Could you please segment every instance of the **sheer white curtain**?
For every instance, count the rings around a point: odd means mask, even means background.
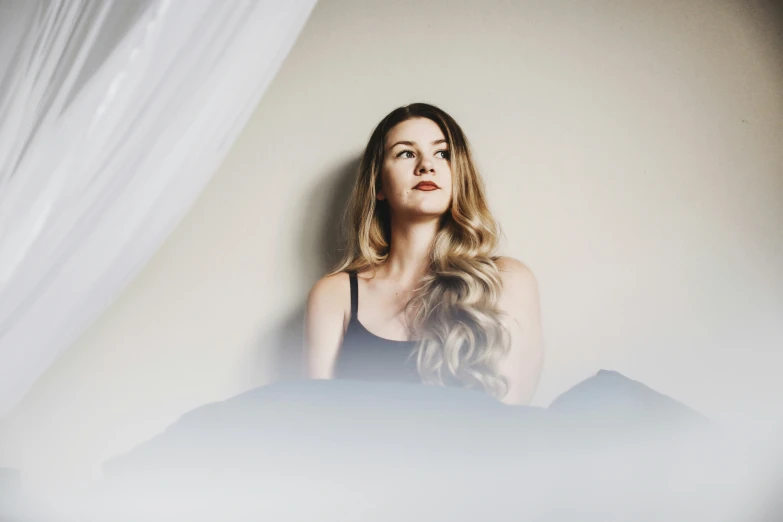
[[[0,1],[0,288],[0,418],[16,405],[40,375],[113,300],[162,243],[216,170],[298,36],[316,0],[55,0],[40,1],[6,0]]]

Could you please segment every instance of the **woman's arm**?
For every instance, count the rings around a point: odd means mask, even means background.
[[[320,279],[312,288],[308,296],[305,317],[305,335],[306,373],[309,378],[318,379],[331,379],[334,375],[335,364],[343,337],[346,314],[350,307],[350,288],[347,274],[339,273]]]
[[[504,322],[510,332],[511,342],[509,352],[500,365],[500,372],[507,379],[509,387],[507,395],[501,401],[508,404],[523,405],[529,404],[533,397],[540,378],[543,362],[543,341],[540,316],[540,306],[537,282],[532,272],[521,262],[513,258],[501,257],[497,262],[503,284],[503,290],[499,304],[499,309],[507,315]]]

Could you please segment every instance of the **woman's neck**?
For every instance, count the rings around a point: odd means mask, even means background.
[[[435,218],[427,221],[412,222],[396,222],[392,217],[391,232],[391,243],[389,255],[384,265],[386,276],[398,282],[405,287],[415,284],[428,270],[431,247],[439,226],[439,219]]]

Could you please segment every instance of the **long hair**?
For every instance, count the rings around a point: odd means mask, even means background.
[[[461,128],[451,116],[434,105],[415,103],[392,110],[375,128],[364,151],[344,220],[347,243],[343,258],[332,272],[374,270],[388,259],[391,236],[391,222],[388,202],[375,199],[380,187],[387,135],[398,123],[414,118],[428,118],[438,125],[448,143],[452,174],[452,195],[450,207],[443,216],[431,249],[428,269],[406,306],[406,310],[412,310],[411,330],[418,341],[411,356],[416,356],[416,365],[423,382],[431,384],[459,383],[465,387],[482,389],[497,397],[505,395],[508,383],[498,373],[497,363],[507,353],[509,344],[508,332],[501,322],[502,315],[497,306],[502,286],[494,252],[498,244],[499,229],[487,206],[482,180],[473,161],[470,146]]]

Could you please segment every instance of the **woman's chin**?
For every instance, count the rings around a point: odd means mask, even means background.
[[[426,201],[422,201],[417,204],[403,206],[402,208],[393,208],[392,213],[400,217],[405,216],[406,219],[415,220],[426,220],[439,218],[448,211],[449,206],[447,202]]]
[[[421,219],[433,220],[441,218],[448,209],[440,207],[439,208],[421,209],[417,209],[414,215]]]

